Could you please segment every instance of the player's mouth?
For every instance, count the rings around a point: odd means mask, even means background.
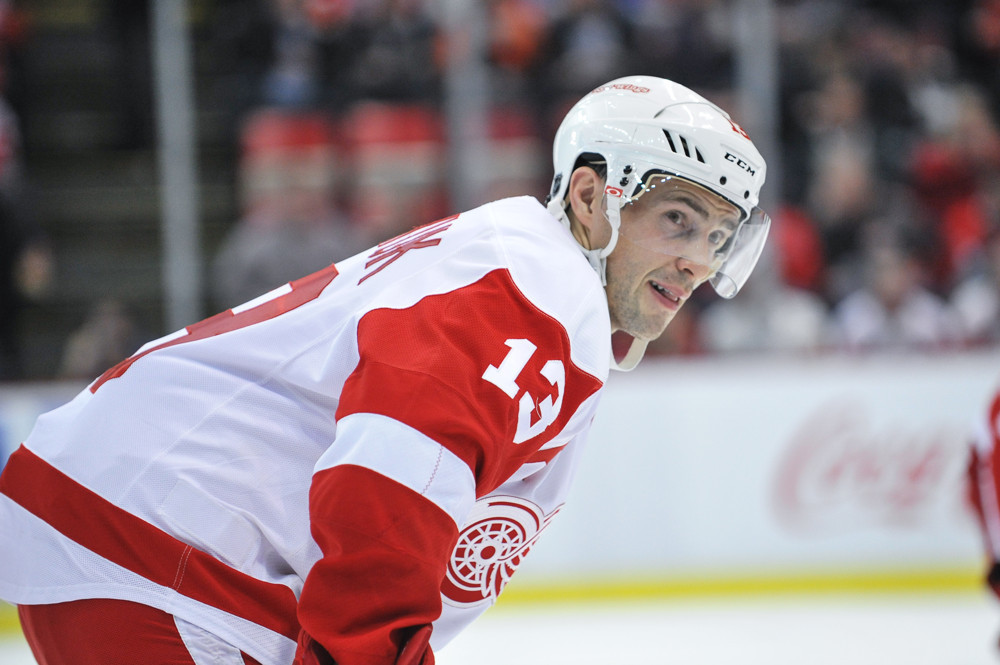
[[[651,279],[649,283],[658,301],[669,310],[675,311],[681,307],[689,294],[686,290],[675,287],[662,284]]]

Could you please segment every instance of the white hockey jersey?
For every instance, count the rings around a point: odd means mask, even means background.
[[[610,366],[610,321],[603,287],[568,230],[531,197],[502,200],[423,227],[148,345],[100,377],[68,404],[41,417],[26,442],[12,455],[0,480],[0,597],[22,605],[98,597],[131,600],[154,606],[207,629],[266,665],[291,664],[301,629],[320,642],[340,665],[391,664],[411,628],[432,623],[431,647],[438,649],[490,605],[563,501]]]

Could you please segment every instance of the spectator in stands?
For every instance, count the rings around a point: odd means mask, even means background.
[[[91,308],[83,324],[71,334],[65,346],[58,372],[60,377],[88,381],[133,353],[148,337],[137,328],[134,318],[124,303],[111,297],[100,301]]]
[[[835,348],[848,351],[937,350],[956,347],[961,341],[961,329],[956,315],[947,302],[925,285],[926,267],[918,239],[907,237],[907,232],[886,226],[886,222],[870,223],[865,239],[864,264],[865,284],[836,304],[831,319],[831,343]]]
[[[1000,4],[994,0],[969,0],[955,4],[961,8],[959,18],[955,23],[951,44],[959,57],[960,71],[966,78],[984,91],[987,96],[993,114],[1000,113]]]
[[[928,135],[915,152],[912,168],[913,198],[929,218],[929,223],[938,239],[939,247],[935,268],[938,279],[945,284],[952,285],[968,273],[997,216],[996,182],[1000,176],[1000,128],[982,93],[967,85],[961,85],[951,92],[948,117],[940,119],[935,133]]]
[[[111,82],[115,85],[114,93],[120,112],[118,146],[127,149],[147,149],[152,147],[154,139],[152,69],[150,23],[150,3],[145,1],[103,3],[108,24],[107,34],[114,49],[113,61],[118,71]]]
[[[870,132],[873,149],[872,164],[879,182],[894,184],[904,181],[910,159],[910,155],[921,129],[918,111],[914,104],[916,90],[925,65],[920,56],[924,43],[905,19],[874,6],[856,17],[860,27],[846,45],[852,55],[851,67],[863,91],[863,113]]]
[[[702,350],[709,352],[737,353],[754,352],[817,352],[825,348],[829,314],[827,304],[819,295],[823,272],[822,249],[818,236],[809,219],[801,210],[785,207],[773,218],[768,250],[762,259],[760,280],[746,289],[746,302],[742,304],[716,299],[701,312],[699,331]]]
[[[320,269],[371,244],[338,208],[336,187],[338,155],[335,130],[329,118],[322,113],[263,110],[248,118],[244,130],[240,178],[243,216],[229,232],[213,261],[212,274],[213,297],[218,308],[229,308],[307,273]]]
[[[734,306],[728,301],[718,300],[707,307],[700,317],[700,332],[702,347],[705,351],[715,353],[783,352],[814,353],[824,349],[827,320],[827,310],[823,301],[813,293],[784,284],[761,280],[759,285],[749,289],[747,304]]]
[[[238,131],[241,119],[264,102],[264,82],[275,61],[275,44],[277,25],[274,15],[274,0],[214,0],[206,32],[204,56],[213,65],[213,73],[208,79],[210,85],[204,87],[203,100],[223,116],[222,124],[226,131],[227,148],[232,149],[233,155],[238,154]]]
[[[729,5],[711,0],[649,0],[640,4],[634,18],[634,47],[638,50],[639,56],[652,73],[682,77],[686,84],[698,89],[715,91],[731,88],[733,80],[733,65],[732,58],[733,36],[732,11]]]
[[[832,303],[858,287],[861,230],[864,223],[875,211],[877,178],[874,166],[874,146],[872,129],[865,114],[865,92],[860,82],[849,73],[837,72],[826,77],[816,91],[807,110],[809,138],[810,179],[805,202],[810,217],[815,220],[824,250],[823,262],[827,267],[826,297]]]
[[[54,259],[50,241],[36,218],[29,186],[24,170],[20,119],[8,104],[4,96],[0,95],[0,380],[18,379],[24,377],[23,335],[20,329],[24,309],[31,300],[41,298],[50,286],[54,270]]]
[[[273,59],[263,81],[263,104],[274,106],[298,108],[314,106],[320,98],[325,81],[321,79],[317,28],[311,20],[302,0],[273,0],[274,22]]]
[[[546,42],[543,66],[544,86],[551,101],[550,114],[560,117],[568,108],[569,103],[605,81],[614,79],[634,70],[637,57],[633,49],[635,43],[633,26],[616,2],[609,0],[567,0],[551,22]]]
[[[993,344],[1000,343],[1000,224],[994,223],[977,255],[977,259],[972,262],[974,266],[966,277],[957,284],[951,295],[951,302],[960,320],[967,343],[972,345]],[[1000,214],[1000,210],[994,210],[995,214]]]
[[[370,100],[397,102],[440,103],[443,73],[439,46],[440,28],[428,11],[425,0],[371,0],[356,11],[346,37],[346,51],[351,59],[343,64],[344,74],[342,80],[353,101]]]
[[[31,299],[41,296],[47,289],[51,281],[54,260],[48,239],[38,227],[30,221],[27,211],[15,204],[7,194],[0,190],[0,381],[23,378],[25,369],[22,354],[22,333],[20,329],[23,310]]]
[[[485,5],[487,40],[486,53],[490,74],[490,92],[493,105],[503,107],[534,107],[537,111],[544,96],[539,81],[542,53],[547,27],[547,16],[535,0],[491,0]]]
[[[442,218],[453,212],[447,198],[445,175],[447,146],[443,115],[430,105],[418,103],[407,104],[370,101],[356,104],[341,120],[351,167],[343,174],[347,191],[346,204],[352,220],[372,242],[379,242],[410,229],[421,220]]]

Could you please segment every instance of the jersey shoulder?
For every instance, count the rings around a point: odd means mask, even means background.
[[[491,308],[496,312],[521,301],[559,325],[569,337],[572,360],[583,370],[603,380],[607,376],[610,353],[610,320],[603,288],[572,235],[532,196],[498,200],[408,231],[338,265],[341,270],[339,282],[352,288],[334,290],[327,294],[330,299],[344,299],[346,307],[354,307],[361,313],[384,309],[405,310],[427,298],[481,291],[488,283],[492,288]],[[507,275],[502,281],[488,276],[496,273]]]
[[[575,363],[598,376],[605,377],[610,353],[610,319],[605,292],[598,276],[589,263],[569,230],[557,220],[536,200],[529,196],[495,202],[488,210],[506,267],[514,284],[527,300],[544,312],[562,323],[571,339]]]

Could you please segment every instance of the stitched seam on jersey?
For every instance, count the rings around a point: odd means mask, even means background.
[[[444,453],[444,446],[441,446],[438,451],[438,455],[434,467],[431,472],[427,482],[420,492],[421,496],[426,496],[426,494],[437,475]]]
[[[391,368],[395,370],[429,378],[458,399],[474,414],[477,410],[462,391],[457,390],[432,373],[412,368],[402,368],[397,365],[376,360],[368,360],[364,362]],[[591,392],[587,393],[575,407],[561,427],[553,432],[538,449],[535,454],[543,450],[554,450],[557,454],[566,448],[565,444],[556,447],[546,448],[549,443],[568,430],[569,426],[579,414],[584,404],[603,388],[603,383],[596,378],[597,387]],[[434,441],[463,461],[475,477],[475,468],[471,466],[446,443],[409,423],[402,421],[395,421]],[[379,412],[362,410],[343,414],[340,418],[345,418],[356,413],[365,413],[373,415],[385,416]],[[477,498],[480,496],[478,492],[481,479],[475,478]]]
[[[178,561],[178,567],[175,576],[174,581],[170,587],[177,591],[181,585],[185,574],[188,561],[194,548],[190,545],[187,545],[184,549],[181,556]]]
[[[434,446],[437,458],[434,469],[431,473],[431,481],[427,483],[422,494],[418,483],[421,478],[414,478],[411,484],[408,479],[390,471],[370,466],[370,459],[366,458],[338,459],[335,463],[326,465],[315,472],[320,473],[343,465],[353,465],[376,472],[410,489],[415,494],[420,495],[434,503],[451,517],[457,528],[461,527],[465,515],[471,507],[473,501],[469,501],[466,507],[464,499],[455,500],[453,490],[447,490],[446,495],[452,497],[443,501],[439,498],[427,493],[438,476],[445,474],[443,481],[449,486],[455,479],[448,476],[459,468],[467,475],[468,489],[474,494],[476,486],[474,473],[465,460],[452,451],[449,447],[430,437],[407,423],[376,413],[363,411],[345,415],[345,421],[355,417],[378,419],[392,427],[407,430]],[[430,463],[430,456],[421,456],[420,468],[426,468],[425,462]]]
[[[429,379],[447,391],[463,404],[469,413],[477,413],[479,408],[461,391],[456,389],[436,375],[426,371],[418,369],[401,367],[395,364],[370,359],[365,361],[368,365],[378,365],[391,368],[394,370],[420,376]],[[398,421],[424,436],[434,441],[454,454],[465,463],[475,478],[475,465],[471,465],[446,443],[431,433],[425,432],[414,425],[404,421]],[[483,455],[483,446],[479,446],[477,455]],[[477,495],[478,497],[479,478],[475,479]],[[357,412],[342,414],[342,418]],[[495,439],[500,435],[494,435]],[[557,435],[560,429],[553,436]]]

